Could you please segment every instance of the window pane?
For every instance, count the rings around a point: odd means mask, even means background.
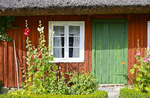
[[[69,36],[73,36],[71,37],[76,36],[80,36],[80,26],[69,26]]]
[[[69,56],[70,58],[74,58],[79,57],[80,52],[79,54],[79,48],[69,48]]]
[[[53,48],[54,57],[57,58],[64,58],[64,48]]]
[[[69,26],[69,57],[71,58],[75,58],[79,57],[79,53],[80,49],[79,51],[80,47],[79,49],[80,45],[80,26]]]
[[[80,37],[69,37],[69,47],[75,47],[79,48],[80,46]]]
[[[64,47],[64,37],[54,37],[53,40],[53,46],[54,48],[59,47]]]
[[[64,36],[64,26],[54,26],[54,36]]]

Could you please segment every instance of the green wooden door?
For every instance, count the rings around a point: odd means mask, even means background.
[[[92,53],[92,72],[96,77],[101,84],[127,84],[128,65],[128,25],[126,20],[95,20],[93,21],[92,30]]]

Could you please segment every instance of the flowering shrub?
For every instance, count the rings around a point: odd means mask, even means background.
[[[46,93],[55,94],[64,94],[66,93],[67,85],[64,81],[64,77],[62,75],[62,78],[59,78],[58,73],[58,66],[49,62],[53,60],[53,55],[50,55],[52,48],[46,46],[46,42],[44,32],[44,26],[43,28],[40,20],[39,22],[39,26],[37,29],[39,32],[40,33],[39,44],[38,46],[34,46],[32,45],[30,40],[28,36],[30,34],[30,30],[28,26],[27,21],[26,22],[26,26],[24,34],[27,38],[26,39],[26,45],[27,51],[26,60],[27,66],[28,64],[27,70],[24,71],[24,79],[23,86],[24,90],[22,90],[23,94],[48,94]]]
[[[31,33],[26,20],[26,26],[24,34],[26,37],[26,42],[27,54],[25,58],[26,58],[26,62],[28,66],[27,65],[27,70],[24,70],[24,76],[23,74],[24,80],[24,81],[22,85],[24,89],[23,89],[16,91],[9,92],[9,94],[16,95],[22,95],[41,94],[53,94],[51,95],[62,94],[71,95],[75,94],[77,95],[82,94],[86,94],[93,93],[96,89],[97,91],[97,84],[96,80],[90,73],[86,74],[80,73],[82,74],[79,74],[75,72],[71,72],[68,74],[70,76],[70,80],[67,82],[65,82],[64,74],[68,75],[66,73],[59,72],[59,67],[55,64],[54,64],[49,61],[53,61],[53,55],[50,55],[50,54],[52,50],[51,44],[52,46],[52,41],[50,41],[50,47],[48,47],[46,46],[46,42],[44,34],[44,28],[41,23],[41,21],[39,21],[39,26],[37,29],[39,32],[40,33],[39,44],[37,47],[32,45],[30,40],[28,36]],[[51,31],[51,39],[53,33]]]
[[[150,55],[149,51],[150,53],[149,49],[147,49],[145,50],[145,54],[144,56],[140,56],[141,54],[138,48],[137,51],[136,56],[135,56],[138,63],[133,65],[133,67],[134,68],[130,69],[130,73],[133,74],[137,75],[136,76],[135,80],[134,78],[133,80],[134,86],[139,90],[143,92],[147,92],[150,91]]]
[[[26,28],[24,34],[24,35],[28,36],[29,32],[30,34],[30,29]]]

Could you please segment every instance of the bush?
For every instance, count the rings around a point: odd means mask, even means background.
[[[135,89],[123,88],[125,89],[121,89],[120,91],[120,95],[119,98],[150,98],[150,93],[144,93]]]
[[[136,76],[136,77],[131,78],[134,85],[134,87],[138,88],[140,91],[145,92],[150,92],[150,80],[149,82],[150,78],[150,50],[148,49],[145,50],[145,52],[144,56],[141,56],[141,54],[139,49],[138,47],[137,52],[135,56],[137,61],[137,63],[133,65],[134,66],[130,69],[130,73],[133,74],[137,75]]]
[[[74,95],[74,94],[77,95],[88,94],[92,93],[97,90],[98,84],[98,82],[97,82],[95,77],[90,74],[92,73],[85,73],[87,74],[83,73],[80,73],[80,74],[76,72],[72,72],[74,73],[71,73],[69,82],[67,83],[72,84],[70,88],[67,90],[69,90],[69,94]]]
[[[9,95],[11,94],[4,95],[0,95],[0,98],[108,98],[107,92],[103,91],[94,91],[96,92],[86,95],[52,95],[48,94],[42,95]]]

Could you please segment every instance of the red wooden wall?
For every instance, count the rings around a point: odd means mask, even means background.
[[[44,25],[46,38],[48,41],[48,21],[56,21],[54,20],[61,21],[85,21],[85,61],[82,63],[59,63],[57,64],[61,66],[61,71],[65,72],[75,70],[80,72],[83,66],[84,71],[87,72],[91,71],[91,63],[92,35],[92,29],[91,27],[92,19],[96,18],[98,19],[109,18],[114,19],[119,18],[128,19],[129,32],[128,36],[129,42],[129,50],[128,54],[129,58],[128,62],[129,66],[129,70],[135,61],[134,55],[136,51],[137,43],[137,38],[138,40],[139,38],[140,42],[141,51],[143,51],[146,46],[147,42],[147,21],[149,17],[149,15],[95,15],[91,16],[33,16],[25,17],[21,16],[16,17],[16,22],[13,24],[18,28],[16,29],[10,29],[8,32],[11,37],[16,41],[17,55],[17,56],[19,60],[19,79],[21,83],[21,66],[26,67],[25,60],[23,57],[26,53],[25,42],[25,38],[24,34],[25,22],[24,22],[27,18],[29,26],[31,30],[30,38],[31,38],[33,44],[37,45],[39,36],[39,34],[36,29],[37,29],[39,19],[40,20],[42,20],[42,24]],[[15,87],[17,86],[16,75],[16,71],[14,55],[14,51],[12,42],[0,42],[0,79],[2,82],[3,86],[8,87]],[[130,73],[129,76],[131,76]]]
[[[131,67],[132,67],[134,63],[136,63],[135,55],[138,47],[138,39],[139,41],[139,45],[141,53],[142,56],[144,53],[144,51],[147,46],[147,22],[149,19],[149,15],[129,15],[128,18],[128,71],[129,71]],[[130,80],[131,77],[134,77],[128,72],[129,79],[128,83],[132,82]]]
[[[25,40],[26,37],[24,35],[25,21],[27,18],[29,26],[29,27],[31,30],[30,39],[31,39],[33,44],[36,45],[38,44],[39,33],[37,30],[39,20],[42,20],[42,23],[45,28],[45,33],[47,41],[48,39],[48,21],[56,21],[54,20],[62,21],[60,20],[67,21],[85,21],[85,58],[85,62],[81,63],[59,63],[57,64],[61,66],[61,71],[65,72],[68,71],[73,71],[73,70],[77,71],[81,71],[82,67],[83,68],[85,72],[89,72],[91,68],[91,47],[92,43],[91,36],[91,25],[90,18],[86,16],[32,16],[28,17],[16,17],[16,22],[13,24],[18,28],[16,29],[10,29],[8,32],[10,37],[11,36],[16,42],[17,54],[19,61],[19,79],[21,83],[21,68],[26,68],[25,59],[22,57],[26,55]],[[0,79],[2,82],[3,86],[8,87],[16,87],[17,85],[16,75],[16,71],[13,46],[12,42],[0,42]],[[23,66],[25,67],[20,67]]]

